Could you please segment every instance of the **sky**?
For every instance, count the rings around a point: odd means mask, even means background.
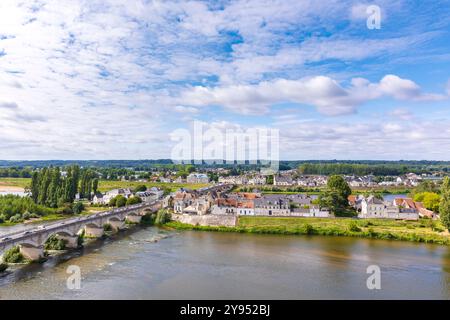
[[[450,160],[450,1],[395,1],[240,0],[230,1],[30,0],[0,0],[0,160],[72,159],[152,159],[169,158],[176,143],[173,133],[178,129],[190,129],[194,121],[200,122],[207,128],[222,130],[247,130],[251,128],[267,128],[279,130],[280,159],[292,160],[297,159]],[[367,20],[371,18],[370,4],[380,7],[380,28],[368,28]]]

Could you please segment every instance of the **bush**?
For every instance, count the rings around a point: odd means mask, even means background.
[[[108,223],[103,225],[103,230],[106,231],[112,231],[112,225]]]
[[[360,232],[361,230],[361,229],[356,222],[352,221],[349,225],[348,227],[349,231],[354,232]]]
[[[163,209],[162,209],[158,211],[156,216],[155,223],[157,225],[162,225],[170,221],[171,217],[170,213],[167,211]]]
[[[127,206],[142,203],[142,199],[141,198],[137,196],[132,196],[134,197],[131,197],[126,200],[126,204]]]
[[[123,196],[122,195],[118,195],[116,198],[115,205],[117,207],[124,207],[126,205],[127,201],[127,199]]]
[[[309,224],[305,224],[304,226],[305,232],[307,235],[310,235],[314,233],[314,228],[313,226]]]
[[[36,205],[30,197],[24,197],[13,195],[0,196],[0,217],[3,222],[10,221],[11,217],[19,215],[21,218],[23,214],[28,213],[28,219],[33,214],[40,216],[53,213],[53,209],[50,209],[40,205]],[[17,221],[17,218],[14,218],[13,221]]]
[[[9,266],[5,263],[0,263],[0,273],[5,272],[8,267]]]
[[[24,261],[24,257],[23,256],[20,252],[20,250],[19,246],[16,246],[6,251],[3,256],[3,261],[7,263],[19,263]]]
[[[114,207],[116,206],[117,197],[113,197],[115,198],[111,198],[109,202],[109,206]]]
[[[81,233],[81,234],[78,235],[77,243],[80,248],[83,244],[84,240],[85,230],[83,229]]]
[[[17,214],[15,215],[11,217],[10,216],[9,222],[14,223],[18,223],[23,221],[22,216],[19,214]]]
[[[73,214],[72,205],[68,203],[66,203],[60,208],[56,210],[57,214],[69,215]]]
[[[369,236],[374,237],[376,237],[377,233],[371,228],[369,228],[368,231]]]
[[[67,240],[61,239],[59,238],[55,235],[51,235],[46,242],[44,246],[44,249],[47,250],[63,250],[66,248]]]
[[[141,224],[146,225],[153,225],[155,222],[156,218],[156,214],[152,213],[151,214],[147,214],[143,216],[142,215]]]
[[[74,214],[80,214],[85,208],[83,203],[81,202],[74,202],[72,206],[72,210]]]
[[[143,192],[147,191],[147,187],[144,185],[139,185],[135,187],[133,191],[136,192]]]

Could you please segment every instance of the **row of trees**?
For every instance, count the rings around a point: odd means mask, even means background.
[[[10,168],[0,168],[0,177],[20,178],[30,178],[32,175],[32,171],[34,171],[30,168],[17,168],[14,167]]]
[[[87,200],[92,200],[92,194],[96,194],[98,191],[98,185],[99,181],[96,173],[89,169],[82,171],[80,181],[80,187],[79,192],[80,198],[89,199]]]
[[[382,165],[378,164],[374,165],[370,164],[361,164],[339,163],[306,163],[299,166],[298,170],[300,174],[309,174],[332,175],[340,174],[351,175],[368,175],[372,174],[377,176],[396,175],[402,175],[411,172],[423,172],[423,169],[415,167],[398,164],[390,164]]]
[[[32,199],[37,204],[53,208],[61,207],[65,204],[74,202],[77,193],[79,192],[81,198],[86,198],[90,200],[92,192],[97,192],[98,186],[98,179],[95,173],[89,169],[85,170],[81,170],[78,166],[74,165],[67,168],[67,174],[63,177],[59,168],[57,167],[43,168],[42,170],[33,172],[30,189]]]
[[[30,185],[31,196],[35,203],[49,207],[55,208],[61,206],[65,203],[72,203],[75,199],[78,190],[78,186],[80,175],[80,168],[77,166],[72,166],[67,169],[67,173],[66,177],[62,177],[60,169],[57,167],[44,168],[39,171],[35,171],[32,176],[31,187]]]

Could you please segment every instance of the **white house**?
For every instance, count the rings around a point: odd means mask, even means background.
[[[209,178],[206,174],[196,173],[192,173],[188,175],[186,180],[188,184],[189,183],[209,183]]]

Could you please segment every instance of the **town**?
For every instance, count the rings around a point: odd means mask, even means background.
[[[310,188],[325,187],[328,180],[328,176],[317,175],[299,176],[292,170],[279,175],[265,176],[252,173],[235,176],[218,176],[217,182],[211,182],[208,174],[195,172],[191,173],[185,178],[179,177],[173,180],[156,174],[157,178],[148,180],[166,183],[177,183],[230,185],[229,191],[220,193],[212,192],[204,195],[194,189],[182,188],[165,196],[163,202],[165,208],[169,208],[174,215],[221,216],[265,216],[335,218],[335,214],[328,208],[320,205],[319,194],[314,194],[290,192],[273,194],[262,191],[269,186],[287,188],[297,186]],[[438,219],[440,214],[426,208],[423,203],[407,197],[400,197],[389,200],[380,199],[376,194],[356,194],[348,196],[348,203],[355,211],[355,216],[362,219],[369,219],[378,218],[382,219],[413,220],[424,218]],[[363,187],[390,186],[415,187],[424,181],[439,181],[443,178],[433,175],[419,175],[412,173],[403,176],[393,177],[388,177],[389,181],[376,182],[376,176],[343,176],[344,180],[353,188]],[[99,193],[93,196],[93,204],[99,204],[108,205],[112,199],[120,195],[128,199],[133,196],[138,197],[144,202],[151,202],[163,198],[164,190],[154,187],[147,190],[134,193],[128,188],[111,190],[103,194]],[[247,186],[251,186],[252,190],[248,192],[233,191]],[[224,169],[217,169],[216,173],[224,173]],[[138,180],[145,183],[147,180]],[[208,223],[206,218],[203,223]]]

